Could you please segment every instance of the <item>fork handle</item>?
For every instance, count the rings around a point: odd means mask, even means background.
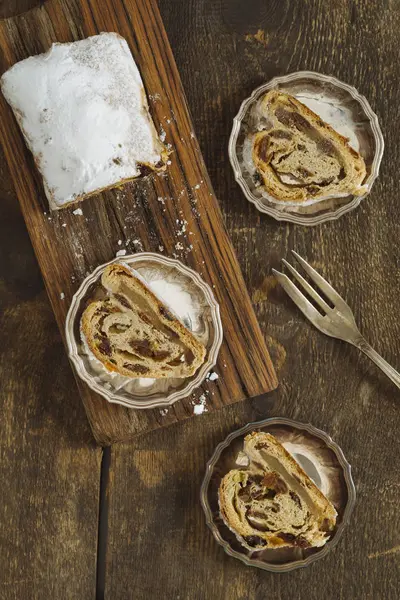
[[[373,361],[392,381],[400,389],[400,374],[386,361],[379,355],[363,337],[359,337],[353,344],[357,347]]]

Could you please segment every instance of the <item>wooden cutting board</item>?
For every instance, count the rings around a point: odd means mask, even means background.
[[[210,182],[193,129],[183,89],[156,3],[150,0],[49,0],[45,4],[22,15],[0,23],[1,73],[19,60],[47,50],[53,41],[66,42],[86,37],[102,31],[114,31],[126,38],[142,75],[157,130],[166,132],[166,142],[172,145],[171,163],[165,176],[153,175],[126,185],[120,190],[107,191],[82,203],[83,216],[72,214],[76,206],[50,214],[40,177],[10,109],[1,94],[0,140],[3,146],[24,217],[61,333],[64,337],[65,318],[72,297],[82,281],[95,267],[113,258],[118,250],[126,249],[128,254],[142,250],[160,252],[177,258],[200,273],[211,286],[220,305],[224,332],[224,340],[215,370],[219,375],[218,381],[205,383],[196,396],[206,392],[208,411],[272,390],[277,386],[277,381],[264,339],[257,322],[233,248],[225,230],[221,213]],[[163,416],[158,409],[135,411],[107,402],[78,379],[78,385],[96,441],[103,446],[126,439],[135,434],[166,425],[193,415],[193,396],[177,403]],[[177,222],[187,221],[184,235]]]

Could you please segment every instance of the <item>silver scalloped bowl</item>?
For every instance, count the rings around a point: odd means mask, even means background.
[[[338,445],[325,433],[310,425],[300,423],[284,418],[272,418],[249,424],[239,430],[232,433],[217,447],[207,466],[206,472],[201,489],[201,502],[206,518],[207,523],[217,541],[227,553],[248,565],[275,572],[284,572],[307,566],[316,560],[325,556],[339,541],[345,527],[349,521],[355,502],[356,493],[351,474],[351,468]],[[285,548],[251,551],[242,546],[234,533],[224,523],[219,513],[218,492],[220,482],[226,473],[235,468],[245,468],[245,456],[243,452],[243,440],[248,433],[261,430],[270,433],[276,437],[293,456],[324,494],[334,505],[338,514],[336,528],[331,537],[322,548]]]
[[[210,288],[197,273],[177,260],[153,253],[140,253],[115,259],[98,267],[91,275],[84,280],[74,296],[67,315],[65,330],[70,359],[81,379],[110,402],[137,409],[146,409],[171,405],[175,402],[190,395],[194,389],[201,385],[210,369],[215,365],[223,337],[222,325],[219,312],[219,307]],[[80,334],[80,324],[81,316],[89,301],[104,293],[100,281],[102,273],[106,266],[116,262],[122,262],[127,264],[138,272],[151,285],[156,281],[167,281],[183,293],[186,301],[180,306],[168,306],[205,346],[207,351],[205,361],[198,371],[190,378],[172,378],[160,379],[130,378],[117,374],[108,372],[102,364],[94,357],[83,343]]]
[[[383,136],[376,116],[365,97],[359,94],[355,88],[332,77],[309,71],[303,71],[275,78],[254,90],[250,97],[243,102],[237,115],[234,119],[232,131],[229,142],[229,156],[236,180],[241,187],[247,199],[255,205],[257,209],[281,221],[287,221],[304,225],[314,225],[338,218],[358,206],[363,198],[369,193],[378,174],[384,148]],[[368,192],[362,196],[347,195],[311,201],[299,204],[278,201],[261,186],[255,177],[255,167],[251,157],[252,137],[256,131],[262,128],[258,106],[260,98],[271,89],[278,89],[293,95],[349,140],[350,145],[362,155],[366,163],[367,175],[363,184]]]

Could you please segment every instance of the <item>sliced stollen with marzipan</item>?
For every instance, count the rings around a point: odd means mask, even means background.
[[[330,197],[365,194],[367,190],[363,185],[366,175],[366,167],[363,158],[348,144],[349,140],[341,135],[306,106],[291,95],[273,89],[261,99],[258,109],[264,128],[253,136],[252,158],[259,178],[267,193],[282,202],[303,203]]]
[[[222,480],[219,489],[219,503],[221,515],[226,525],[233,531],[244,546],[251,550],[259,550],[268,548],[295,547],[305,548],[323,546],[331,535],[335,527],[337,514],[334,507],[275,437],[265,432],[254,432],[246,436],[244,443],[244,451],[250,460],[248,469],[235,469],[227,473]]]
[[[150,289],[140,275],[126,265],[115,263],[104,269],[101,281],[108,294],[106,298],[92,302],[84,311],[81,321],[81,332],[83,339],[95,357],[100,361],[106,369],[129,377],[162,378],[172,377],[185,378],[193,375],[204,361],[207,350]]]

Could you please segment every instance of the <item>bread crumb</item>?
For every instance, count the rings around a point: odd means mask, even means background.
[[[179,236],[183,235],[186,231],[188,222],[185,220],[184,219],[182,220],[177,219],[176,222],[179,226],[180,224],[180,228],[177,232],[178,237]]]
[[[75,215],[77,215],[82,216],[83,214],[82,209],[80,208],[78,208],[74,210],[73,213]]]
[[[236,464],[240,466],[248,466],[250,462],[249,457],[243,451],[239,451],[239,452],[236,458]]]
[[[211,372],[207,374],[206,379],[209,381],[214,381],[218,379],[219,377],[219,375],[218,374],[214,372]]]
[[[197,404],[194,400],[192,403],[194,406],[193,411],[195,415],[200,415],[208,411],[206,404],[206,398],[205,394],[202,394],[199,398]]]
[[[126,249],[122,249],[116,252],[116,257],[125,256],[127,252]]]
[[[140,239],[136,239],[131,242],[135,245],[135,249],[141,251],[143,250],[143,246],[141,241]]]
[[[159,93],[156,93],[152,95],[150,94],[149,93],[149,97],[152,101],[156,102],[156,101],[161,99],[161,97]]]

